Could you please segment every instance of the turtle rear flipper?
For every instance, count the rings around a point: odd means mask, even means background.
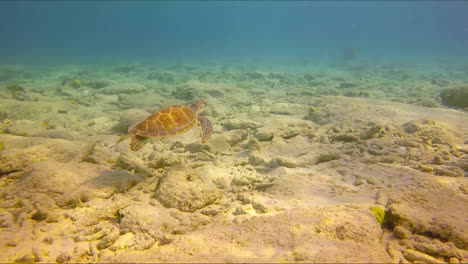
[[[141,149],[146,143],[148,139],[147,137],[137,136],[139,135],[134,135],[131,140],[130,145],[130,149],[133,151],[137,151]]]
[[[210,138],[212,134],[213,130],[211,122],[206,118],[204,117],[198,117],[198,124],[201,126],[202,130],[202,144],[206,143]]]

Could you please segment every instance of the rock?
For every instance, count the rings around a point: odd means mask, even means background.
[[[464,172],[461,168],[449,166],[445,167],[442,167],[434,168],[434,174],[439,176],[458,177],[464,177]]]
[[[273,114],[284,115],[295,115],[304,116],[307,112],[307,107],[308,106],[304,105],[289,103],[276,103],[270,107],[270,111],[269,112]]]
[[[168,234],[169,234],[180,224],[178,220],[172,216],[168,210],[160,206],[161,205],[155,207],[148,204],[134,204],[119,211],[122,216],[121,223],[121,230],[124,230],[132,232],[136,235],[135,239],[137,240],[149,240],[158,241],[164,238]],[[145,235],[149,235],[152,239],[148,239]],[[136,240],[135,244],[139,244]]]
[[[295,168],[301,165],[298,163],[288,158],[282,157],[277,157],[269,161],[267,165],[272,168],[279,166],[283,166],[289,168]],[[250,161],[250,155],[249,157],[249,163]]]
[[[83,158],[82,160],[83,162],[87,162],[95,164],[106,164],[110,163],[108,162],[112,157],[112,153],[108,148],[100,146],[94,146],[92,150],[90,151],[91,153]],[[115,161],[117,161],[117,158],[115,158]]]
[[[391,226],[401,226],[405,228],[410,232],[414,234],[431,234],[432,237],[437,237],[444,241],[451,242],[461,249],[466,249],[468,246],[468,234],[464,231],[468,229],[468,224],[465,220],[465,215],[458,213],[468,211],[468,201],[466,197],[457,195],[447,189],[441,189],[439,185],[430,187],[426,186],[420,187],[421,191],[412,191],[403,195],[397,195],[395,198],[389,197],[389,202],[386,211],[386,222]]]
[[[408,239],[411,235],[411,233],[405,228],[401,226],[395,226],[393,230],[393,233],[399,238],[404,239]]]
[[[256,151],[251,151],[248,155],[248,160],[249,164],[253,165],[254,166],[261,166],[266,164],[270,161],[268,161],[264,158]],[[273,167],[275,167],[274,165]]]
[[[232,174],[227,171],[226,168],[223,168],[217,167],[213,165],[208,164],[206,165],[201,167],[197,169],[198,174],[202,177],[205,182],[210,182],[214,183],[217,188],[222,189],[229,189],[229,185],[233,178]],[[211,205],[204,208],[205,209],[214,208]]]
[[[222,208],[221,206],[211,205],[202,209],[201,212],[204,215],[211,216],[215,216],[222,212]]]
[[[433,257],[428,255],[421,252],[410,249],[406,249],[403,253],[404,257],[408,260],[413,262],[418,261],[420,261],[424,263],[446,263],[443,261],[441,261]]]
[[[360,84],[355,82],[341,82],[339,86],[340,89],[345,89],[352,88],[360,86]]]
[[[143,107],[146,106],[151,106],[153,107],[158,105],[162,105],[162,104],[165,99],[161,96],[158,94],[151,93],[153,94],[119,94],[118,97],[119,103],[126,105],[139,106]]]
[[[110,95],[117,94],[115,95],[122,94],[140,93],[145,90],[145,86],[141,84],[137,83],[122,83],[120,84],[115,84],[96,90],[97,93]]]
[[[193,142],[195,143],[192,143],[185,145],[184,149],[189,152],[194,153],[202,152],[202,151],[210,149],[210,147],[209,146],[205,144],[201,144],[197,142]]]
[[[126,111],[120,116],[119,122],[114,128],[118,131],[122,132],[127,133],[129,127],[147,118],[147,117],[151,114],[143,110],[135,109],[131,109]]]
[[[112,70],[113,72],[122,73],[127,73],[135,71],[139,68],[138,67],[134,65],[121,65],[116,67]]]
[[[229,143],[227,141],[226,137],[222,135],[213,135],[209,141],[207,143],[210,148],[210,152],[217,153],[228,153],[231,151],[231,147]]]
[[[161,82],[162,83],[173,83],[177,80],[176,79],[173,73],[169,72],[166,72],[156,71],[151,73],[147,76],[148,81],[149,80],[157,80]]]
[[[67,262],[72,259],[72,257],[69,253],[63,252],[61,253],[57,256],[55,261],[58,263],[63,263]]]
[[[252,150],[259,150],[261,149],[261,145],[258,139],[256,138],[251,138],[246,144],[247,149]]]
[[[118,237],[114,243],[109,247],[110,250],[115,251],[123,250],[133,246],[135,243],[135,236],[132,232],[128,232]]]
[[[217,89],[209,89],[204,91],[206,93],[210,96],[214,98],[220,98],[224,97],[224,93],[221,91]]]
[[[4,150],[0,152],[0,175],[4,175],[15,172],[24,170],[29,166],[37,162],[42,161],[49,160],[61,162],[68,162],[74,158],[80,150],[81,146],[75,143],[60,139],[30,138],[19,137],[15,136],[6,135],[0,138],[2,142],[5,142]]]
[[[120,154],[118,158],[116,164],[119,167],[126,170],[133,171],[149,176],[155,176],[158,174],[152,169],[147,167],[141,159],[135,158],[130,156],[126,154]]]
[[[124,171],[118,170],[110,171],[107,167],[86,163],[75,163],[71,162],[66,164],[48,161],[49,162],[40,162],[33,165],[23,174],[21,180],[15,182],[10,191],[27,189],[33,192],[40,192],[55,200],[56,204],[64,208],[73,208],[84,202],[92,200],[96,198],[110,198],[114,193],[126,191],[139,181],[139,177]]]
[[[259,123],[254,121],[248,120],[244,120],[232,119],[227,121],[226,121],[222,124],[225,128],[229,130],[240,129],[255,129],[263,126]]]
[[[255,137],[260,141],[271,141],[273,138],[275,134],[275,130],[270,125],[269,127],[265,127],[259,128],[255,134]]]
[[[13,151],[4,151],[0,152],[0,177],[5,175],[23,170],[31,164],[39,161],[44,158],[26,154],[22,151],[15,150]]]
[[[79,137],[79,135],[77,132],[71,131],[67,131],[69,130],[58,128],[60,129],[50,129],[38,132],[32,135],[35,137],[54,138],[62,139],[66,139],[70,140],[71,139],[75,139]]]
[[[156,198],[166,207],[176,208],[181,211],[188,212],[193,212],[217,201],[221,196],[221,195],[212,182],[205,182],[195,170],[178,165],[169,170],[164,174],[160,184],[155,194]]]
[[[86,85],[87,86],[94,89],[99,89],[116,84],[117,84],[117,82],[112,80],[106,79],[101,79],[103,80],[98,80],[90,81],[85,83]]]
[[[354,135],[350,133],[344,133],[346,134],[341,134],[331,135],[330,138],[333,142],[339,142],[337,141],[346,142],[356,142],[360,140],[360,138],[356,135]]]
[[[444,122],[427,119],[417,119],[403,124],[403,128],[405,132],[411,134],[420,139],[424,139],[425,144],[439,144],[451,146],[459,146],[463,141],[460,133],[452,129],[446,124]]]
[[[431,84],[437,85],[441,87],[450,85],[450,81],[449,80],[441,79],[432,79],[431,82]]]
[[[233,129],[235,130],[231,130],[224,134],[226,138],[226,140],[230,146],[234,146],[247,139],[247,138],[249,134],[246,130],[240,129]]]
[[[440,105],[437,101],[432,98],[424,97],[425,98],[421,98],[416,104],[424,107],[435,108],[441,107],[440,106]]]
[[[119,98],[118,95],[112,95],[98,94],[94,94],[94,98],[101,103],[106,104],[116,104],[119,102]]]
[[[442,242],[439,240],[434,238],[430,238],[420,235],[413,235],[411,239],[404,240],[407,247],[418,251],[432,256],[448,258],[446,257],[455,257],[459,259],[463,259],[467,255],[465,251],[456,247],[453,243],[449,242]]]
[[[197,97],[198,97],[198,92],[196,92],[193,88],[188,85],[184,85],[176,87],[176,90],[171,92],[171,96],[172,94],[176,99],[183,100],[192,100]]]
[[[171,152],[171,154],[167,154],[157,153],[157,155],[151,155],[149,156],[150,160],[148,164],[149,167],[155,169],[171,167],[171,166],[184,163],[185,162],[182,157],[173,155]]]
[[[243,80],[251,80],[253,81],[258,80],[262,80],[266,78],[265,74],[260,72],[254,71],[252,72],[246,72],[241,75],[240,79]]]
[[[120,233],[118,228],[112,228],[110,232],[97,243],[96,247],[100,250],[107,248],[113,244],[119,237]]]
[[[118,123],[110,118],[105,116],[101,116],[103,117],[99,117],[88,120],[87,125],[88,126],[87,131],[88,135],[93,134],[110,134],[112,129],[117,125],[118,125]]]
[[[321,153],[316,157],[314,162],[315,164],[319,164],[324,162],[328,162],[330,161],[339,159],[341,156],[341,154],[339,152],[335,151],[327,151],[329,152]]]
[[[462,86],[458,86],[446,88],[441,91],[440,94],[442,101],[443,104],[450,107],[468,107],[468,85],[460,85]]]
[[[40,133],[46,130],[47,130],[48,126],[44,123],[39,121],[23,120],[16,120],[12,125],[8,126],[5,130],[6,133],[9,133],[14,135],[25,136],[30,136],[34,134]]]

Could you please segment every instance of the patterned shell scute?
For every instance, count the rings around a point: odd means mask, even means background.
[[[164,108],[157,112],[153,114],[143,121],[139,123],[128,131],[136,135],[151,137],[163,137],[177,135],[182,133],[190,129],[195,126],[197,119],[196,115],[192,109],[186,106],[178,105]]]

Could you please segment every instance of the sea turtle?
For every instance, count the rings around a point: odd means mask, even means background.
[[[213,130],[211,123],[207,118],[199,116],[197,115],[205,109],[205,102],[202,100],[197,100],[189,105],[175,105],[164,108],[154,113],[142,121],[128,128],[128,134],[120,139],[117,143],[118,143],[129,137],[132,137],[130,145],[130,149],[133,151],[137,151],[141,149],[150,137],[159,138],[171,137],[188,131],[196,125],[200,125],[202,129],[202,144],[206,143],[210,138]]]

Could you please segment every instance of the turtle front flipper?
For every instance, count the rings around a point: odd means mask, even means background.
[[[130,149],[133,151],[137,151],[141,149],[146,143],[148,139],[147,137],[137,136],[139,135],[134,135],[131,140],[130,145]]]
[[[204,117],[198,117],[198,124],[201,126],[202,130],[202,144],[206,143],[210,138],[212,134],[213,130],[211,122],[206,118]]]

